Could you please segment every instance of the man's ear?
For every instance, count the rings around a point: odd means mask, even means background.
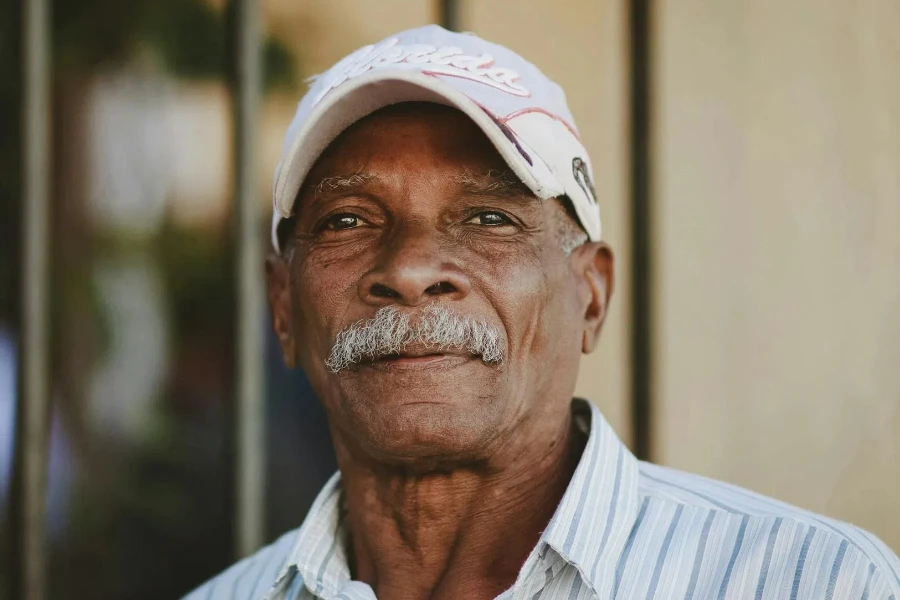
[[[296,340],[293,332],[291,314],[290,273],[289,265],[284,257],[272,252],[267,256],[266,265],[268,299],[272,316],[272,326],[277,337],[284,361],[288,368],[296,368]]]
[[[614,257],[611,249],[605,242],[588,242],[580,246],[573,252],[574,266],[579,277],[580,300],[583,320],[582,351],[586,354],[593,352],[599,339],[600,333],[608,311],[609,302],[613,292],[614,282]]]

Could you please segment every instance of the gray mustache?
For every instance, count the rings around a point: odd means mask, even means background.
[[[482,321],[463,316],[441,305],[429,305],[413,320],[409,314],[402,313],[394,307],[382,307],[371,319],[356,322],[338,333],[329,357],[324,363],[333,374],[367,359],[376,359],[383,356],[402,353],[409,345],[418,344],[439,351],[444,350],[465,351],[475,356],[480,356],[483,362],[495,364],[503,361],[503,337],[500,330]]]

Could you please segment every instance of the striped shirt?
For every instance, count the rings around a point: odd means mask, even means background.
[[[819,516],[731,485],[636,460],[595,407],[582,400],[573,401],[575,420],[590,433],[583,455],[554,516],[524,564],[513,586],[498,597],[504,600],[577,599],[717,599],[900,600],[900,559],[874,536],[851,525]],[[351,579],[344,539],[348,539],[342,511],[342,487],[337,473],[320,493],[302,526],[193,591],[188,600],[229,599],[376,600],[371,586]]]

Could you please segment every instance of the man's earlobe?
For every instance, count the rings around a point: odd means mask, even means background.
[[[266,258],[266,268],[268,297],[272,318],[272,325],[278,340],[284,362],[288,368],[296,368],[296,340],[292,330],[290,283],[290,274],[289,265],[282,256],[272,253]]]
[[[605,242],[590,242],[581,246],[578,250],[583,253],[579,258],[579,266],[586,292],[583,310],[583,329],[582,350],[585,354],[593,352],[599,340],[600,335],[608,310],[609,302],[613,292],[614,282],[614,259],[613,252]]]

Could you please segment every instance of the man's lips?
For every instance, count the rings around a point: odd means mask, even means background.
[[[376,358],[367,359],[361,362],[359,366],[382,370],[418,370],[436,368],[450,368],[478,358],[478,357],[467,352],[441,351],[436,351],[432,349],[409,349],[399,353],[380,356]]]

